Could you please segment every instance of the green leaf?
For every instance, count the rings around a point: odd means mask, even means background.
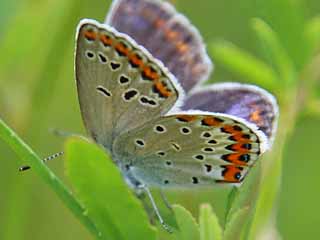
[[[71,138],[66,145],[66,170],[69,177],[75,188],[77,196],[81,201],[86,210],[86,214],[92,219],[101,233],[104,239],[116,240],[119,239],[123,240],[128,239],[148,239],[152,240],[156,238],[156,230],[149,225],[148,218],[140,202],[134,196],[124,181],[119,170],[103,150],[97,146],[82,139]]]
[[[270,89],[276,88],[277,80],[277,76],[270,67],[263,62],[252,55],[237,47],[229,42],[225,41],[218,41],[211,44],[210,51],[216,61],[219,61],[225,65],[229,70],[234,72],[242,76],[246,82],[250,81],[263,87]]]
[[[307,21],[305,32],[306,37],[309,41],[312,51],[312,53],[314,53],[320,49],[320,16],[319,16],[312,18],[308,23]]]
[[[216,215],[209,204],[202,204],[200,208],[200,215],[199,219],[200,229],[200,239],[203,240],[222,240],[222,229],[219,223],[218,219]]]
[[[260,161],[264,161],[261,158],[250,171],[246,177],[246,178],[240,187],[232,189],[229,195],[228,203],[226,211],[225,220],[225,226],[227,225],[229,221],[233,218],[233,216],[238,210],[243,208],[246,207],[253,208],[255,204],[255,201],[259,192],[260,181],[261,173],[261,165]]]
[[[224,224],[226,224],[228,222],[228,218],[232,209],[233,209],[234,204],[238,194],[238,187],[233,187],[229,194],[228,195],[226,207],[226,211],[224,220]]]
[[[232,216],[230,220],[227,223],[225,228],[223,240],[232,240],[241,239],[242,233],[244,229],[244,223],[246,223],[246,219],[248,215],[249,209],[250,208],[246,207],[236,211]]]
[[[300,70],[304,67],[310,56],[310,50],[307,42],[304,35],[305,21],[305,1],[299,0],[256,0],[257,5],[256,8],[258,13],[257,15],[262,19],[270,24],[271,28],[277,33],[279,41],[281,42],[283,47],[288,54],[289,58],[293,61],[294,68]]]
[[[179,240],[199,240],[200,238],[199,227],[195,220],[189,211],[188,211],[183,207],[179,205],[173,205],[173,209],[179,227],[179,231],[175,231],[174,234],[174,239]]]
[[[28,145],[11,129],[0,119],[0,138],[8,144],[16,153],[19,157],[32,167],[32,170],[38,174],[52,189],[57,195],[60,199],[89,231],[99,239],[99,235],[97,230],[89,218],[83,214],[83,209],[76,199],[72,195],[66,187],[60,180],[42,161]]]
[[[282,45],[276,32],[274,32],[270,26],[261,19],[253,19],[252,22],[253,27],[265,50],[265,56],[269,59],[279,75],[280,83],[291,83],[297,80],[295,70],[294,64],[287,53],[286,49]]]
[[[251,224],[246,239],[253,240],[257,239],[257,236],[270,220],[272,214],[274,210],[276,201],[280,190],[281,177],[282,169],[282,163],[281,159],[285,137],[280,135],[284,132],[280,130],[278,134],[277,144],[274,144],[272,152],[265,153],[268,155],[268,159],[272,159],[272,162],[264,162],[263,167],[263,172],[260,184],[259,189],[255,190],[260,193],[259,194],[256,201],[255,210],[251,219]],[[288,127],[288,121],[291,121],[291,119],[282,119],[288,116],[281,115],[280,116],[280,123],[283,123],[279,127],[279,129]]]

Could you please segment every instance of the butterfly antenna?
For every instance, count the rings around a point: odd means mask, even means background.
[[[64,154],[63,150],[62,152],[59,152],[47,157],[42,160],[44,164],[45,162],[46,164],[46,162],[54,159]],[[20,172],[24,171],[29,170],[31,167],[27,165],[23,166],[22,165],[19,169],[19,171],[22,171]]]
[[[172,231],[167,224],[166,224],[161,216],[159,211],[157,207],[153,197],[149,189],[149,188],[144,185],[140,185],[142,186],[139,186],[139,188],[143,189],[146,193],[149,198],[153,208],[156,214],[156,215],[164,229],[170,233],[172,233]]]

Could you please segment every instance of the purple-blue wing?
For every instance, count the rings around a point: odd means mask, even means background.
[[[177,12],[172,5],[166,2],[157,0],[115,0],[107,17],[106,23],[114,27],[119,31],[127,34],[137,41],[137,43],[143,46],[156,58],[162,61],[167,68],[172,72],[179,81],[186,92],[207,79],[212,69],[212,64],[206,52],[204,44],[198,31],[195,27],[191,25],[187,18]]]
[[[271,143],[272,143],[277,126],[278,112],[278,106],[275,98],[268,92],[256,86],[236,83],[220,83],[201,87],[194,90],[187,98],[182,107],[183,110],[197,109],[198,110],[222,113],[228,114],[242,118],[257,125],[259,129],[267,135]]]

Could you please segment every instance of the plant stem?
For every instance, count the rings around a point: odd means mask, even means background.
[[[275,212],[277,206],[276,202],[278,197],[281,185],[282,161],[283,150],[294,129],[298,117],[303,109],[306,105],[309,99],[309,97],[316,82],[320,77],[320,71],[318,67],[320,63],[320,54],[313,59],[313,60],[305,69],[300,77],[297,81],[297,86],[291,89],[286,90],[285,99],[282,99],[281,106],[282,106],[277,137],[278,141],[275,142],[273,150],[265,160],[263,169],[265,169],[262,178],[259,197],[256,204],[256,208],[249,234],[249,239],[257,239],[264,227],[268,225],[270,219]]]
[[[56,175],[52,172],[50,170],[27,144],[11,129],[0,119],[0,137],[15,151],[20,158],[27,162],[37,174],[41,176],[44,181],[52,188],[60,199],[71,211],[76,217],[97,239],[101,239],[99,232],[96,228],[92,221],[84,214],[84,210],[78,201],[74,198],[72,194]]]

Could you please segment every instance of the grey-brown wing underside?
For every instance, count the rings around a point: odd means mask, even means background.
[[[204,44],[200,35],[196,28],[190,23],[186,17],[178,13],[170,3],[164,1],[154,0],[115,0],[111,9],[107,17],[107,23],[116,28],[118,31],[126,33],[136,40],[140,44],[150,51],[153,56],[161,60],[164,64],[175,76],[179,81],[186,92],[187,92],[196,85],[207,79],[212,69],[212,64],[206,52]]]
[[[132,176],[140,182],[148,186],[176,187],[179,188],[197,186],[211,186],[215,183],[223,183],[240,184],[243,180],[249,170],[254,164],[258,158],[268,147],[266,136],[260,131],[255,126],[242,119],[230,115],[196,111],[189,111],[161,117],[127,133],[121,135],[114,141],[114,157],[120,167],[125,170],[124,173]]]
[[[134,41],[125,35],[118,32],[112,28],[92,20],[85,20],[81,21],[78,27],[75,60],[76,79],[80,106],[84,123],[88,131],[95,141],[111,150],[113,139],[121,133],[137,127],[168,112],[174,105],[183,93],[170,73],[142,47],[138,46]]]

